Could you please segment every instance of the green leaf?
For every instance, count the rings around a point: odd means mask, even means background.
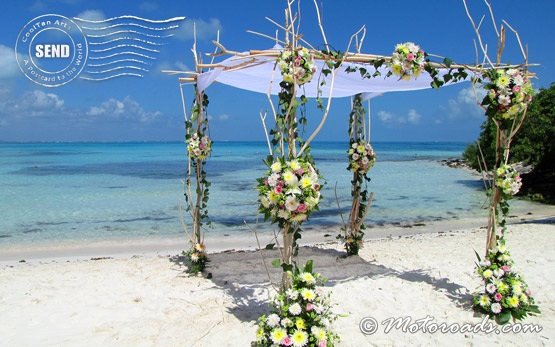
[[[304,267],[304,271],[307,272],[308,272],[312,273],[313,269],[313,260],[309,259],[305,265]]]
[[[503,325],[509,322],[511,318],[511,313],[510,311],[506,311],[500,314],[496,317],[496,322],[497,320],[498,324]]]
[[[281,264],[281,260],[277,258],[272,260],[271,265],[275,268],[279,268]]]
[[[444,66],[445,64],[447,68],[450,68],[453,62],[452,60],[448,58],[444,58],[443,62]]]

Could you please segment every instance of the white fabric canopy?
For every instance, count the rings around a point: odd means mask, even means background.
[[[265,56],[234,56],[219,63],[222,67],[218,67],[197,76],[197,86],[202,91],[215,82],[254,92],[265,93],[271,88],[271,94],[276,95],[281,91],[279,84],[282,80],[281,72],[275,63],[277,58]],[[417,79],[401,80],[395,76],[385,77],[389,69],[384,66],[380,67],[381,77],[363,79],[358,71],[350,73],[345,72],[347,67],[362,67],[367,69],[370,74],[375,71],[374,66],[355,63],[343,63],[336,73],[335,81],[331,97],[347,97],[366,92],[366,98],[380,95],[386,92],[419,90],[431,88],[432,78],[424,71]],[[298,95],[304,95],[308,97],[316,97],[318,93],[319,77],[325,80],[325,84],[320,87],[322,97],[326,98],[330,96],[331,74],[327,76],[320,74],[324,61],[318,60],[314,62],[317,67],[317,71],[313,79],[299,88]],[[449,69],[439,69],[440,79]],[[466,80],[470,80],[470,74]]]

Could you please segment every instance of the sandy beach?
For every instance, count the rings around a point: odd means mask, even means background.
[[[44,248],[40,258],[20,258],[31,253],[33,249],[6,250],[0,268],[0,346],[248,346],[254,339],[256,318],[267,310],[268,296],[273,293],[262,259],[266,261],[275,282],[281,273],[268,264],[277,256],[276,251],[237,251],[238,237],[219,247],[236,250],[212,254],[208,270],[212,278],[187,276],[173,249],[175,240],[149,247],[146,243],[124,252],[116,247],[78,248],[56,255],[55,249]],[[554,215],[552,207],[546,207],[541,215],[513,217],[508,236],[508,244],[519,271],[524,275],[542,312],[542,316],[527,318],[523,324],[538,324],[542,331],[530,333],[427,333],[420,331],[412,333],[396,329],[385,332],[387,319],[409,317],[414,320],[427,318],[438,324],[480,324],[483,317],[476,316],[470,307],[471,293],[480,283],[474,272],[475,250],[482,254],[485,246],[485,229],[476,226],[459,229],[453,222],[442,222],[427,226],[382,230],[387,236],[366,241],[360,256],[343,259],[340,245],[332,241],[300,249],[299,263],[309,258],[314,260],[316,270],[329,279],[327,289],[332,291],[336,312],[346,315],[334,323],[335,330],[342,338],[341,346],[465,345],[470,346],[495,345],[549,346],[555,342],[555,280],[552,276],[555,265],[555,252],[552,245],[555,233]],[[370,335],[363,335],[358,326],[363,317],[373,317],[379,324],[378,332]],[[245,249],[257,247],[252,237],[243,234]],[[309,238],[303,241],[309,244],[313,241]]]

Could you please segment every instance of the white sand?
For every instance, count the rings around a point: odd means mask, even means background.
[[[214,254],[211,268],[214,278],[190,277],[183,274],[183,268],[164,255],[121,256],[114,259],[92,260],[38,260],[0,265],[0,346],[249,346],[255,335],[255,318],[266,309],[263,303],[267,298],[268,284],[264,284],[265,272],[258,253]],[[315,268],[331,278],[330,285],[338,312],[349,314],[335,323],[335,331],[340,334],[343,346],[466,345],[500,345],[553,346],[555,342],[555,252],[552,244],[555,239],[555,225],[551,219],[545,222],[512,225],[507,240],[518,270],[524,275],[542,312],[542,316],[526,319],[525,324],[540,324],[543,329],[540,333],[474,334],[411,333],[394,330],[385,335],[383,326],[373,335],[363,335],[359,329],[359,321],[366,316],[374,317],[379,322],[391,317],[411,316],[415,319],[433,316],[436,323],[481,323],[481,317],[475,316],[469,306],[469,294],[480,282],[473,272],[475,257],[473,249],[483,254],[486,233],[479,229],[369,241],[358,258],[347,260],[335,259],[337,246],[328,244],[305,254],[316,258]],[[272,255],[266,254],[268,262]]]

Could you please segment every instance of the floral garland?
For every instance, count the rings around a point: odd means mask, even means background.
[[[321,185],[319,183],[319,176],[317,170],[306,160],[302,158],[287,161],[282,158],[278,158],[272,163],[266,162],[270,169],[266,173],[264,177],[257,179],[258,183],[257,189],[259,192],[259,211],[264,214],[266,221],[270,216],[273,222],[279,222],[280,224],[293,222],[300,223],[306,220],[311,213],[318,209]]]
[[[316,72],[316,66],[313,61],[313,57],[307,49],[303,47],[302,48],[292,51],[287,50],[281,53],[277,60],[277,64],[280,69],[284,81],[288,83],[295,83],[299,85],[307,83],[311,80]]]
[[[503,240],[499,239],[495,248],[488,251],[486,258],[483,262],[478,255],[479,262],[476,270],[478,274],[484,282],[481,290],[474,294],[473,304],[476,309],[496,319],[499,324],[504,324],[508,322],[511,317],[515,320],[520,320],[524,318],[529,314],[539,314],[540,312],[538,308],[534,303],[530,290],[520,275],[513,270],[513,262]]]
[[[272,314],[261,316],[258,321],[257,338],[256,342],[257,346],[307,346],[328,347],[336,345],[339,341],[339,337],[331,331],[330,324],[338,318],[331,310],[330,295],[320,287],[324,282],[321,276],[312,272],[312,262],[310,259],[302,270],[295,269],[292,288],[283,293],[277,294],[272,303]]]
[[[207,158],[211,152],[212,142],[208,136],[204,135],[199,132],[194,132],[187,140],[187,149],[190,156],[194,159],[203,160]]]
[[[348,151],[349,159],[349,163],[348,170],[364,175],[372,168],[376,161],[376,156],[371,144],[364,140],[355,141],[351,139],[350,144],[350,148]]]
[[[519,174],[511,165],[504,164],[496,170],[495,184],[501,191],[505,196],[506,199],[510,199],[513,195],[517,194],[520,189],[522,185],[521,178]]]
[[[511,68],[512,69],[495,69],[487,72],[485,78],[489,79],[491,83],[487,83],[484,88],[489,91],[482,101],[482,105],[486,107],[486,114],[498,120],[512,120],[520,114],[524,113],[528,105],[532,100],[534,92],[530,81],[523,70]]]
[[[188,273],[198,273],[203,271],[208,261],[208,258],[205,245],[202,243],[195,243],[189,251],[185,255],[189,261],[188,266]]]
[[[411,42],[401,43],[396,45],[389,65],[392,73],[404,80],[410,80],[411,77],[417,78],[425,67],[426,63],[425,59],[427,54],[417,45]]]

